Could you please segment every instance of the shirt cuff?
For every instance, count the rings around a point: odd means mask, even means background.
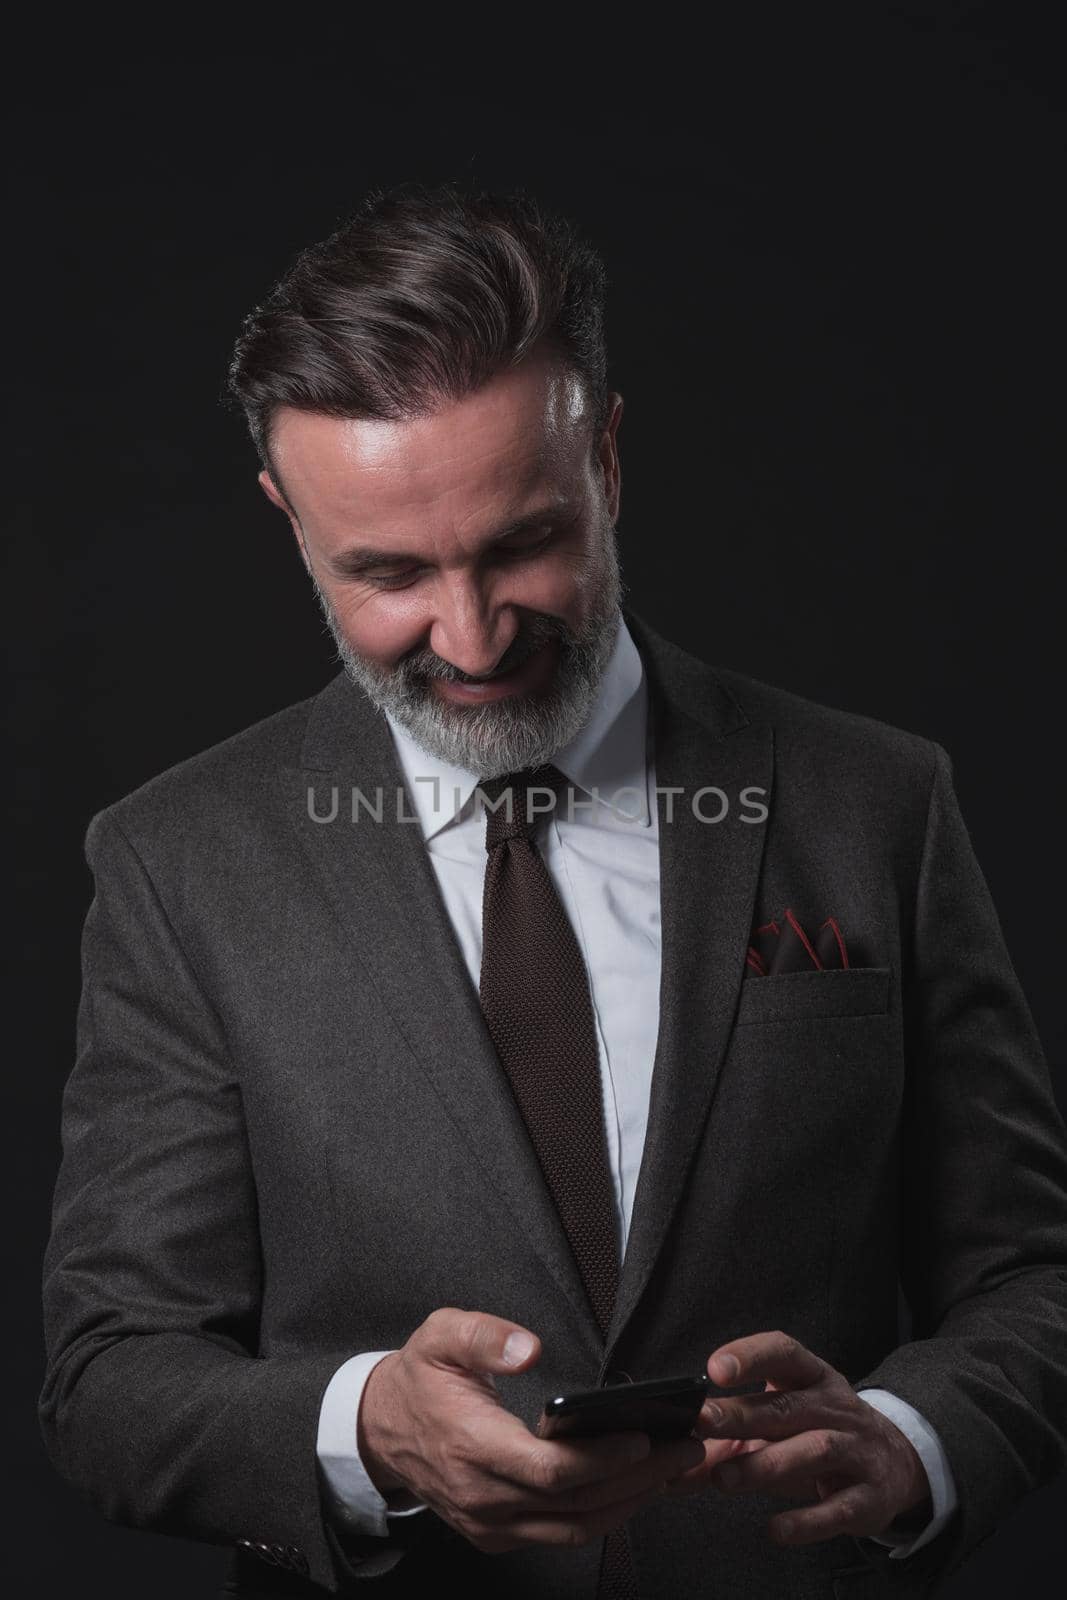
[[[943,1529],[958,1504],[957,1491],[949,1462],[939,1437],[933,1427],[914,1407],[889,1391],[874,1387],[855,1391],[869,1404],[881,1412],[905,1434],[919,1455],[927,1476],[933,1508],[932,1517],[918,1534],[892,1532],[892,1525],[881,1534],[867,1536],[879,1544],[892,1547],[890,1559],[905,1559],[933,1540]]]
[[[388,1519],[428,1509],[427,1504],[404,1489],[383,1496],[373,1483],[359,1455],[357,1425],[363,1389],[375,1364],[394,1351],[363,1352],[348,1359],[334,1374],[325,1390],[320,1408],[316,1449],[331,1509],[343,1528],[354,1534],[374,1534],[384,1539],[389,1537]],[[379,1569],[385,1572],[403,1555],[402,1551],[385,1552],[371,1558],[376,1570],[388,1553],[389,1558]]]

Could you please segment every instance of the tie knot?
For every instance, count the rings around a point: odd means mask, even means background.
[[[550,814],[559,802],[560,795],[569,788],[567,779],[556,767],[546,764],[496,778],[481,781],[479,785],[486,817],[486,848],[488,852],[507,839],[530,838],[540,816]]]

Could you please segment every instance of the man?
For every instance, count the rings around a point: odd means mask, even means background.
[[[579,1596],[925,1594],[991,1534],[1012,1504],[1063,1469],[1067,1425],[1067,1138],[1037,1037],[956,803],[947,753],[926,739],[701,663],[659,637],[623,600],[616,550],[622,398],[605,385],[602,265],[568,225],[528,200],[412,188],[371,197],[335,236],[306,251],[241,331],[230,377],[262,459],[261,487],[288,520],[345,667],[323,691],[170,770],[94,817],[86,841],[97,889],[86,925],[78,1058],[64,1097],[64,1154],[44,1275],[48,1360],[40,1417],[55,1465],[111,1519],[232,1547],[231,1593],[428,1592]],[[702,1370],[713,1382],[693,1438],[539,1436],[546,1395]]]

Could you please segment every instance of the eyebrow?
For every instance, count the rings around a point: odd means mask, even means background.
[[[328,564],[336,575],[343,578],[353,578],[368,575],[404,562],[419,562],[422,558],[415,554],[401,551],[387,551],[368,546],[353,545],[341,550],[329,559]],[[549,505],[527,513],[498,530],[486,543],[490,547],[511,535],[527,531],[549,521],[561,521],[577,512],[577,504],[569,501]]]

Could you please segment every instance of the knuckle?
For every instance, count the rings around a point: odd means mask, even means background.
[[[840,1442],[837,1436],[828,1430],[816,1430],[811,1433],[809,1444],[809,1449],[812,1459],[818,1462],[826,1463],[836,1461],[840,1454]]]
[[[546,1491],[555,1491],[562,1487],[562,1471],[559,1460],[544,1450],[536,1450],[532,1456],[530,1466],[530,1477],[535,1488]]]
[[[450,1417],[448,1421],[447,1451],[454,1459],[457,1466],[463,1469],[468,1463],[479,1459],[481,1436],[475,1421],[466,1412]]]
[[[439,1345],[447,1346],[454,1341],[457,1331],[457,1320],[462,1314],[457,1307],[450,1306],[441,1306],[433,1309],[412,1336],[413,1340],[418,1341],[420,1337],[432,1346]]]
[[[477,1514],[482,1523],[494,1528],[510,1520],[514,1509],[513,1500],[505,1493],[489,1494],[483,1493],[479,1498]]]
[[[867,1473],[867,1481],[874,1495],[879,1502],[884,1503],[893,1498],[899,1482],[895,1474],[885,1466],[883,1462],[878,1461],[871,1466]]]
[[[470,1345],[475,1343],[481,1335],[482,1327],[482,1318],[479,1313],[455,1308],[450,1308],[453,1332],[458,1341],[464,1345]]]
[[[452,1504],[459,1513],[464,1516],[471,1516],[477,1508],[476,1499],[471,1486],[463,1477],[450,1483],[449,1497]]]
[[[740,1481],[757,1485],[763,1483],[770,1479],[786,1464],[783,1460],[780,1448],[772,1444],[762,1450],[740,1458],[741,1465],[736,1469],[741,1475]]]
[[[426,1317],[425,1322],[436,1327],[457,1315],[457,1308],[450,1306],[442,1306],[434,1309]]]
[[[839,1518],[848,1529],[853,1529],[862,1518],[863,1510],[861,1503],[853,1496],[842,1498],[839,1508]]]
[[[466,1539],[480,1551],[487,1554],[495,1554],[502,1553],[514,1546],[515,1541],[501,1530],[486,1528],[479,1528],[465,1534]]]
[[[777,1354],[783,1358],[788,1359],[795,1355],[800,1348],[799,1342],[792,1336],[779,1329],[775,1331],[775,1339],[777,1350]]]
[[[596,1536],[588,1530],[586,1522],[575,1520],[561,1520],[554,1530],[554,1537],[552,1542],[567,1548],[583,1546]]]
[[[772,1416],[783,1419],[789,1418],[794,1411],[795,1403],[792,1391],[780,1390],[772,1392],[767,1401],[767,1409]]]

